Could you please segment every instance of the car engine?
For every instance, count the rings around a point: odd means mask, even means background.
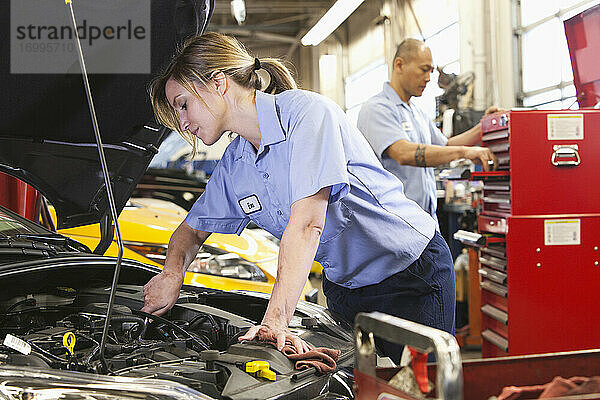
[[[171,380],[187,386],[216,399],[267,398],[297,398],[301,386],[301,398],[350,398],[352,394],[350,379],[341,371],[320,377],[314,368],[301,371],[294,369],[294,364],[272,346],[257,342],[238,343],[238,338],[261,317],[266,307],[267,298],[209,290],[183,291],[177,304],[161,318],[141,312],[143,295],[141,286],[120,285],[116,294],[105,351],[105,360],[99,359],[99,350],[108,300],[108,288],[86,288],[56,287],[41,293],[34,293],[13,297],[0,303],[0,337],[6,337],[4,346],[0,346],[0,362],[10,365],[66,370],[108,375]],[[314,346],[336,348],[342,351],[338,366],[343,369],[351,364],[353,355],[352,343],[315,318],[297,312],[289,327]],[[246,372],[245,364],[256,360],[268,361],[277,378],[271,381]],[[20,345],[30,347],[30,352],[18,350]],[[329,394],[322,397],[324,386]]]

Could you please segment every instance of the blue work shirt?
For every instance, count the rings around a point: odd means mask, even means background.
[[[261,137],[260,146],[256,152],[251,143],[239,136],[229,145],[209,181],[205,191],[189,212],[185,222],[192,228],[209,232],[240,234],[250,220],[280,239],[290,219],[291,204],[314,194],[323,188],[332,187],[325,222],[315,259],[321,263],[328,279],[344,287],[355,288],[377,283],[406,268],[420,256],[434,234],[436,222],[415,203],[405,197],[400,181],[384,169],[359,131],[349,123],[344,112],[332,101],[316,93],[300,90],[287,90],[275,96],[257,91],[255,99]]]
[[[382,92],[372,97],[363,104],[358,117],[357,125],[381,161],[385,169],[391,172],[403,182],[405,195],[416,202],[436,219],[437,200],[434,167],[417,167],[402,165],[384,153],[387,148],[395,142],[402,139],[415,143],[446,146],[448,140],[419,107],[409,100],[409,103],[404,102],[387,81],[383,88]]]

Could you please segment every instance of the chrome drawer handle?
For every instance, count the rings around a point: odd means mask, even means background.
[[[554,151],[552,155],[551,161],[554,166],[578,166],[581,160],[578,151],[578,145],[554,145],[553,148]]]

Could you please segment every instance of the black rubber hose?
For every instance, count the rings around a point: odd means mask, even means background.
[[[111,317],[111,323],[116,322],[134,322],[138,324],[141,330],[137,337],[144,338],[146,332],[147,326],[147,320],[137,316],[131,315],[115,315]]]
[[[85,361],[85,365],[87,366],[91,365],[90,364],[93,360],[99,353],[99,344],[98,344],[87,357]]]
[[[145,324],[145,320],[142,318],[137,316],[131,315],[115,315],[111,316],[111,323],[114,322],[135,322],[141,324],[142,326]]]
[[[191,328],[197,323],[203,322],[204,320],[208,320],[216,331],[220,330],[220,328],[213,316],[209,314],[205,314],[203,313],[193,318],[189,323],[190,328]]]
[[[50,311],[63,311],[63,309],[57,306],[37,306],[30,308],[24,309],[20,311],[15,311],[0,313],[0,316],[5,317],[16,316],[26,314],[35,311],[45,312]]]
[[[151,319],[156,320],[170,326],[175,330],[182,333],[188,337],[199,346],[203,349],[206,350],[210,349],[210,346],[205,343],[182,328],[170,321],[162,317],[144,312],[140,310],[135,310],[134,308],[133,313],[135,313]]]
[[[242,336],[247,332],[245,331],[240,331],[231,337],[228,342],[228,346],[230,346],[239,342],[237,339]]]
[[[38,352],[45,355],[46,356],[55,361],[63,363],[67,363],[68,361],[57,356],[43,349],[34,343],[32,342],[26,342],[30,344],[32,348],[36,350]]]

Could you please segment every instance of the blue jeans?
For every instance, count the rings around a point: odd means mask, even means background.
[[[323,288],[329,309],[352,324],[357,313],[378,311],[429,326],[454,334],[456,297],[454,267],[449,249],[441,234],[437,231],[419,258],[406,269],[391,276],[379,283],[355,289],[347,289],[328,280],[323,275]],[[383,354],[398,362],[401,356],[402,346],[380,340],[377,344]]]

